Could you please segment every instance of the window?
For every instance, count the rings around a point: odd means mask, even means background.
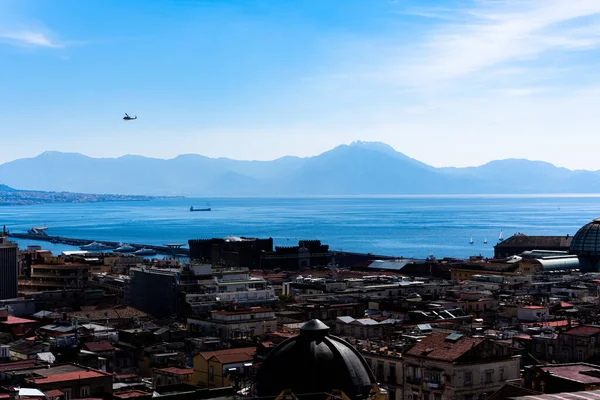
[[[471,371],[468,371],[464,372],[464,385],[467,386],[471,386],[472,384],[472,373]]]
[[[63,391],[65,398],[65,400],[70,400],[72,396],[72,389],[70,388],[65,388],[61,390]]]
[[[395,400],[396,398],[396,394],[395,390],[391,389],[389,389],[388,392],[388,396],[389,400]]]
[[[580,361],[584,361],[584,354],[582,349],[579,349],[577,352],[577,360]]]
[[[553,354],[553,345],[549,345],[548,348],[548,355],[552,356]]]
[[[80,388],[80,397],[82,398],[86,398],[90,396],[90,387],[88,386],[84,386]]]
[[[396,382],[396,364],[394,363],[389,363],[389,376],[388,381],[393,384],[397,383]],[[390,398],[392,398],[391,396]]]
[[[436,371],[426,371],[425,374],[425,380],[428,382],[436,383],[440,383],[441,382],[440,373]]]
[[[485,383],[492,383],[493,379],[493,370],[489,370],[485,371]]]
[[[210,381],[214,381],[214,368],[212,365],[210,368],[209,377]]]
[[[499,369],[500,377],[500,381],[504,381],[505,379],[505,375],[504,377],[505,371],[504,367]]]

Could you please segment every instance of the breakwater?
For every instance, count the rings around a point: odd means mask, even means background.
[[[15,238],[49,242],[81,247],[94,242],[115,248],[122,244],[118,242],[85,239],[71,238],[40,234],[24,233],[7,233],[8,236]],[[134,247],[138,250],[143,248],[155,250],[159,254],[172,256],[189,257],[189,249],[180,247],[180,244],[172,245],[156,245],[146,244],[128,243],[129,245]]]

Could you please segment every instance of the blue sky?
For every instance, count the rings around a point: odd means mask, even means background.
[[[285,155],[311,156],[354,140],[383,141],[406,154],[435,166],[478,165],[494,159],[514,157],[545,160],[569,168],[600,169],[600,19],[600,0],[435,0],[163,0],[63,0],[59,1],[1,0],[0,5],[0,163],[50,150],[74,151],[101,158],[135,154],[164,158],[190,153],[245,159],[272,159]],[[137,121],[125,122],[121,118],[125,111],[140,116]]]

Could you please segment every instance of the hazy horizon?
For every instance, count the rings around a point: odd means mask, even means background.
[[[314,155],[304,156],[298,156],[291,154],[286,154],[276,158],[260,160],[258,159],[244,159],[219,156],[213,157],[198,153],[182,153],[168,158],[147,156],[143,154],[124,154],[112,156],[100,157],[93,156],[84,152],[69,152],[58,150],[46,150],[42,152],[31,156],[9,160],[5,162],[0,162],[0,166],[21,159],[32,159],[41,156],[46,153],[74,154],[96,159],[117,159],[125,157],[141,157],[166,161],[175,159],[178,157],[191,155],[196,156],[207,157],[213,159],[228,159],[234,161],[265,162],[269,162],[288,157],[307,158],[319,156],[324,153],[319,153]],[[436,168],[475,168],[483,166],[491,162],[497,161],[520,160],[535,162],[549,163],[548,161],[535,159],[519,158],[507,158],[505,159],[493,159],[477,165],[451,166],[436,166],[427,164]],[[350,146],[360,142],[365,143],[379,143],[387,145],[386,143],[378,142],[357,141],[350,143],[343,143],[323,152],[329,151],[341,146]],[[420,162],[424,162],[389,145],[388,145],[397,152],[401,153]],[[579,170],[564,167],[551,163],[550,164],[560,168],[565,168],[574,171]],[[593,172],[599,170],[592,170],[578,169]]]
[[[595,127],[600,126],[600,76],[597,72],[600,62],[600,2],[596,0],[300,0],[293,2],[241,0],[166,2],[101,0],[47,2],[39,0],[7,0],[0,3],[0,73],[1,79],[0,116],[2,123],[0,163],[35,156],[47,150],[84,153],[92,157],[114,157],[131,154],[167,159],[190,153],[244,160],[272,160],[287,155],[309,157],[356,140],[384,142],[411,157],[435,167],[479,166],[493,160],[512,158],[539,160],[570,169],[600,170],[596,150],[600,143]],[[122,121],[125,112],[140,117],[134,121]]]

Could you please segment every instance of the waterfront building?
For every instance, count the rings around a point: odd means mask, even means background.
[[[18,296],[18,245],[9,241],[4,235],[0,235],[0,300],[15,298]]]
[[[317,266],[328,266],[331,262],[332,258],[328,245],[324,245],[318,240],[300,240],[297,246],[278,246],[273,250],[273,238],[264,239],[229,236],[225,238],[201,239],[189,240],[190,258],[192,260],[230,267],[246,267],[252,269],[270,269],[295,270]]]
[[[512,257],[510,256],[518,255],[526,251],[539,250],[567,252],[570,250],[570,247],[573,237],[569,235],[561,236],[529,236],[522,234],[517,234],[510,237],[494,246],[494,257],[498,259]]]
[[[208,262],[214,265],[221,265],[233,267],[261,268],[261,254],[264,252],[272,252],[273,248],[273,238],[266,239],[250,238],[231,236],[224,238],[202,239],[188,240],[190,251],[190,259],[199,261]]]

